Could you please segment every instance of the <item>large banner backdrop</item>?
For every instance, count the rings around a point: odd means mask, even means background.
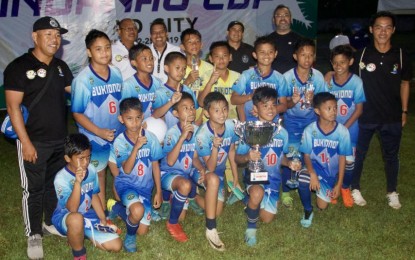
[[[106,32],[111,39],[117,39],[116,26],[116,21],[126,17],[134,19],[137,23],[139,28],[139,41],[146,44],[150,43],[149,32],[150,22],[157,18],[163,18],[167,25],[169,33],[169,41],[174,44],[179,45],[181,32],[186,28],[193,27],[201,32],[204,45],[204,56],[212,41],[226,40],[226,31],[229,21],[238,20],[245,24],[245,32],[244,41],[252,44],[256,36],[271,33],[274,29],[272,22],[273,11],[277,5],[284,4],[291,9],[293,20],[293,29],[304,36],[315,38],[317,27],[317,0],[159,0],[0,0],[0,86],[3,82],[3,72],[7,64],[33,46],[31,38],[32,25],[40,16],[53,16],[59,21],[61,25],[70,31],[63,36],[61,52],[58,56],[68,63],[75,76],[87,62],[85,50],[84,38],[90,29],[95,28]],[[0,107],[5,107],[2,103],[0,97]]]

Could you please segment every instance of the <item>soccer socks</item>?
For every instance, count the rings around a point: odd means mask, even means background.
[[[245,209],[245,211],[247,215],[247,228],[249,229],[253,229],[257,228],[256,225],[257,221],[258,223],[259,217],[260,207],[259,207],[256,209],[251,209],[248,205]]]
[[[120,202],[118,201],[113,205],[112,210],[112,211],[116,213],[116,215],[120,217],[120,218],[126,222],[127,218],[126,207]]]
[[[206,228],[209,230],[215,229],[216,227],[216,219],[217,218],[213,219],[206,218]]]
[[[86,256],[86,249],[84,246],[81,250],[77,251],[72,249],[72,253],[74,257],[74,259],[87,259],[85,258]]]
[[[187,198],[187,196],[181,194],[177,191],[174,191],[173,194],[171,209],[169,221],[170,224],[177,224],[178,222],[179,217],[182,211]]]
[[[312,211],[313,208],[311,204],[311,192],[309,186],[310,188],[310,176],[307,174],[300,174],[299,179],[299,184],[298,191],[304,210],[311,211]]]
[[[287,167],[283,166],[282,167],[282,172],[281,176],[282,190],[284,192],[289,192],[291,190],[286,184],[289,178],[290,180],[291,176],[291,169]]]
[[[353,176],[354,166],[354,162],[353,162],[349,164],[346,163],[345,170],[344,178],[343,181],[342,188],[346,189],[350,187]]]
[[[167,190],[162,190],[162,197],[163,201],[169,201],[171,196],[171,192]]]
[[[127,216],[125,223],[126,221],[127,235],[133,235],[135,236],[139,226],[139,222],[138,224],[135,224],[131,223],[131,222]]]

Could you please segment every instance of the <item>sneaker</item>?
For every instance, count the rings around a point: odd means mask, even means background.
[[[72,258],[75,260],[87,260],[86,254],[81,256],[77,257]]]
[[[43,251],[42,238],[40,234],[34,234],[36,235],[29,236],[27,242],[28,243],[27,250],[27,254],[29,259],[43,259],[44,255]]]
[[[206,229],[206,237],[211,247],[218,251],[225,251],[225,246],[223,242],[220,239],[217,231],[216,228],[212,229],[213,230]]]
[[[170,224],[168,221],[166,224],[167,229],[170,234],[176,241],[181,242],[186,242],[188,239],[187,235],[184,232],[181,225],[179,223],[175,224]]]
[[[124,241],[123,246],[124,244],[124,249],[128,252],[137,252],[136,237],[136,235],[129,235],[127,234]]]
[[[283,192],[281,197],[282,203],[283,205],[289,209],[292,209],[293,207],[293,198],[291,197],[289,192]]]
[[[113,207],[117,202],[117,201],[113,199],[108,199],[107,202],[107,209],[108,213],[107,218],[111,220],[113,220],[118,216],[117,211],[116,213],[113,209]]]
[[[364,206],[368,203],[366,201],[362,196],[360,192],[361,191],[357,189],[353,189],[352,192],[352,196],[355,204],[359,206]]]
[[[189,208],[191,208],[196,214],[200,216],[203,215],[204,215],[204,210],[198,205],[194,199],[189,199]]]
[[[388,193],[386,196],[388,200],[388,205],[393,208],[396,209],[400,209],[401,207],[401,205],[399,201],[399,194],[395,192],[391,192],[393,193]]]
[[[349,208],[353,207],[353,203],[354,204],[350,189],[349,188],[343,189],[345,188],[341,188],[341,194],[344,206],[347,208]]]
[[[313,217],[313,213],[311,213],[308,219],[305,219],[305,215],[303,215],[303,217],[300,222],[301,224],[304,228],[307,228],[311,226]]]
[[[256,233],[257,229],[255,228],[248,228],[245,233],[245,241],[248,246],[252,246],[256,245],[257,242],[256,237]]]
[[[158,211],[152,208],[151,211],[151,220],[157,222],[161,220],[162,219]]]
[[[166,220],[169,216],[170,211],[171,207],[170,202],[168,201],[163,201],[159,214],[160,215],[161,219]]]
[[[55,226],[53,224],[49,225],[47,225],[44,221],[42,224],[42,231],[44,235],[56,235],[62,237],[67,237],[63,235],[55,228]]]

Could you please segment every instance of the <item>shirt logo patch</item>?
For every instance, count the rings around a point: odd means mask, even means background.
[[[398,72],[398,67],[399,65],[398,64],[394,64],[393,67],[392,71],[391,72],[391,73],[396,75]]]
[[[373,63],[371,63],[367,65],[366,68],[367,71],[372,72],[376,70],[376,65]]]
[[[249,59],[250,58],[246,55],[243,55],[242,58],[242,62],[244,63],[248,63]]]
[[[26,73],[27,78],[31,80],[35,78],[36,74],[37,73],[33,70],[28,70]]]

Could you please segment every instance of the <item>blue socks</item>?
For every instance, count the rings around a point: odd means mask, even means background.
[[[214,229],[215,227],[216,229],[216,219],[212,219],[206,218],[206,228],[210,230]]]
[[[304,210],[308,211],[312,211],[313,208],[311,202],[311,192],[309,188],[310,184],[310,176],[307,174],[300,174],[299,180],[299,184],[298,191]]]
[[[123,220],[126,222],[127,217],[126,208],[122,203],[122,202],[117,201],[113,206],[112,209],[113,212]]]
[[[259,217],[260,207],[259,207],[256,209],[251,209],[248,205],[245,210],[245,211],[247,215],[247,228],[253,228],[253,229],[257,228],[256,225],[259,219]]]
[[[289,178],[290,180],[291,176],[291,169],[285,166],[282,166],[282,172],[281,176],[282,190],[284,192],[289,192],[291,190],[286,184]]]
[[[139,223],[138,224],[134,224],[130,222],[129,218],[127,216],[125,223],[126,221],[127,235],[136,235],[137,229],[138,231]]]
[[[346,164],[345,168],[345,172],[343,181],[342,188],[346,189],[350,187],[353,176],[354,166],[354,162],[350,164]]]
[[[177,191],[174,191],[172,200],[170,216],[169,221],[170,224],[177,224],[178,222],[179,217],[182,211],[187,198],[187,196],[181,194]]]

